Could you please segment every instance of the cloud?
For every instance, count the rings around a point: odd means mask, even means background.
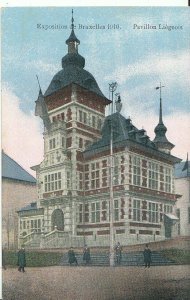
[[[109,75],[105,77],[105,80],[116,80],[120,84],[124,84],[130,79],[136,76],[147,76],[156,75],[163,79],[167,84],[177,82],[183,86],[187,88],[190,82],[189,78],[186,74],[190,74],[190,54],[186,50],[182,52],[162,53],[158,53],[148,57],[135,63],[124,66],[120,65],[114,72]]]
[[[36,73],[41,72],[39,73],[43,72],[47,73],[47,74],[52,76],[59,71],[61,67],[57,64],[53,63],[48,63],[44,61],[40,60],[34,60],[30,62],[28,62],[25,66],[25,68],[29,69],[27,70],[31,70],[31,68],[33,68],[38,72]]]
[[[20,108],[20,100],[7,85],[4,85],[2,89],[2,147],[6,154],[12,158],[31,174],[35,176],[35,172],[30,169],[31,166],[38,164],[42,161],[43,157],[43,146],[42,125],[39,119],[33,115],[33,111],[28,114],[24,113]]]

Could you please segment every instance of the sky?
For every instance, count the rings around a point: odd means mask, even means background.
[[[154,7],[74,7],[75,33],[80,42],[79,52],[85,59],[85,67],[95,78],[100,88],[106,97],[109,97],[109,83],[117,81],[118,85],[116,92],[120,93],[123,105],[121,113],[126,117],[130,116],[134,125],[139,128],[144,128],[152,140],[155,136],[154,129],[158,122],[159,106],[159,91],[154,88],[161,83],[164,87],[162,91],[163,107],[163,120],[168,130],[166,135],[169,141],[176,145],[171,154],[185,160],[190,148],[189,130],[190,126],[190,84],[189,80],[190,68],[190,56],[189,52],[190,42],[189,28],[190,24],[189,9],[185,7],[162,8]],[[47,89],[53,76],[61,69],[61,59],[67,52],[65,41],[70,36],[71,12],[71,7],[27,8],[3,8],[2,13],[2,149],[29,172],[34,175],[30,167],[40,163],[43,159],[43,127],[42,120],[34,116],[35,102],[39,92],[36,74],[38,75],[43,93]],[[174,30],[163,29],[167,26],[176,26]],[[90,25],[95,26],[97,29],[89,29]]]

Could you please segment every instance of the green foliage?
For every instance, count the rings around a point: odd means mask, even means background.
[[[26,250],[26,266],[29,267],[42,267],[49,266],[60,265],[60,262],[63,255],[62,253],[50,252],[29,251],[27,252]],[[8,266],[17,266],[17,252],[9,251],[5,251],[4,256],[5,264]]]
[[[190,264],[190,250],[186,250],[171,248],[173,249],[169,249],[163,250],[162,249],[161,254],[167,258],[174,261],[178,264]]]

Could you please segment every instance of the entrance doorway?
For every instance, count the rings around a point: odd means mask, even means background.
[[[56,228],[54,227],[57,226],[57,230],[59,230],[63,231],[64,229],[64,215],[62,210],[60,209],[55,209],[53,212],[51,217],[52,231]]]
[[[165,216],[164,220],[165,230],[165,237],[167,238],[171,238],[172,234],[172,227],[173,223],[171,219],[166,216]]]

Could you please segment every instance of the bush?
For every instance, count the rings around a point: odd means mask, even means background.
[[[171,248],[173,249],[168,249],[161,251],[161,254],[167,258],[172,260],[176,262],[178,264],[190,264],[190,252],[189,250],[185,250],[177,249]]]
[[[51,266],[60,265],[60,262],[63,255],[62,253],[50,252],[45,252],[31,251],[27,252],[26,250],[26,266],[29,267],[40,267]],[[9,266],[17,266],[17,252],[10,251],[6,251],[5,250],[4,255],[5,264]]]

